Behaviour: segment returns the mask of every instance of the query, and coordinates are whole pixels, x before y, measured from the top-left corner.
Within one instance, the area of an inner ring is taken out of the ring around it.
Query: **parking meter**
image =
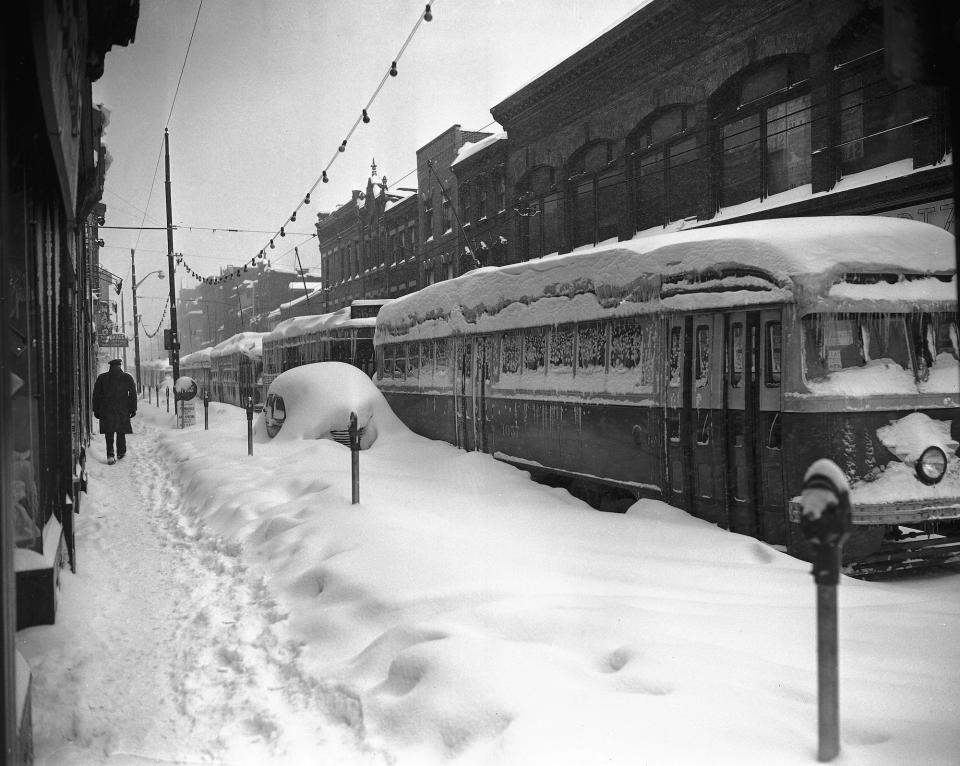
[[[203,393],[204,415],[204,426],[205,430],[208,430],[209,420],[209,391],[204,387]]]
[[[849,534],[851,520],[848,481],[836,464],[826,458],[813,463],[806,473],[801,494],[801,530],[816,551],[813,572],[817,590],[818,721],[818,761],[829,762],[837,756],[840,750],[837,594],[842,546]]]
[[[840,552],[843,544],[850,534],[851,518],[849,496],[849,485],[844,474],[834,462],[827,459],[821,459],[811,465],[805,476],[801,497],[801,529],[805,537],[815,548],[817,555],[813,573],[817,584],[836,584],[839,579]]]
[[[253,404],[252,397],[247,396],[246,414],[248,438],[248,455],[253,455]]]
[[[351,412],[349,422],[349,433],[351,453],[352,498],[352,504],[359,504],[359,456],[360,442],[359,435],[358,418],[356,412]]]

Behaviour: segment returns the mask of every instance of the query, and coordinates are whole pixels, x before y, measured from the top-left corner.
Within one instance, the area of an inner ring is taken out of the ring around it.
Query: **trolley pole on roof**
[[[174,383],[180,377],[179,370],[179,347],[176,304],[172,214],[170,170],[169,141],[168,132],[165,127],[164,135],[165,165],[166,228],[167,232],[170,314],[171,345],[170,352],[170,358]]]

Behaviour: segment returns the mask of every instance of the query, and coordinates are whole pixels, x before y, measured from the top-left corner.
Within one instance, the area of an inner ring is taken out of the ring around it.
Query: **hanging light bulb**
[[[398,72],[397,71],[397,62],[393,61],[391,65],[391,67],[389,71],[390,76],[396,77]]]
[[[305,197],[304,200],[304,204],[309,206],[310,202],[310,193],[308,192]]]
[[[279,232],[279,233],[281,237],[285,237],[285,230],[282,226]]]
[[[370,122],[370,118],[366,109],[362,109],[362,120],[365,124]]]
[[[96,244],[100,247],[104,247],[105,243],[103,239],[102,238],[96,240]]]
[[[262,248],[259,252],[259,256],[262,260],[265,256],[265,252]]]
[[[329,180],[327,174],[326,170],[322,170],[322,182],[327,184]]]
[[[348,140],[344,139],[341,144],[338,150],[341,152],[345,152],[347,141]]]
[[[291,221],[289,222],[295,222],[296,220],[297,213],[295,210],[291,215],[289,220]]]
[[[431,3],[427,3],[425,7],[425,11],[423,17],[426,22],[432,21]]]
[[[275,248],[274,240],[272,238],[269,243],[270,248],[273,249]]]

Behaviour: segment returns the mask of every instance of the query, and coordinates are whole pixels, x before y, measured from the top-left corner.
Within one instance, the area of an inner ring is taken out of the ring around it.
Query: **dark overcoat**
[[[131,435],[132,429],[130,419],[136,414],[138,401],[135,382],[132,376],[124,371],[117,365],[112,365],[108,371],[99,375],[96,380],[93,392],[93,413],[99,419],[100,433],[118,432]]]

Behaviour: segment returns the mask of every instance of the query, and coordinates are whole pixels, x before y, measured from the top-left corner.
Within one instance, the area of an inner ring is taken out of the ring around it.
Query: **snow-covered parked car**
[[[361,370],[351,365],[339,362],[321,362],[293,368],[282,373],[270,383],[262,411],[255,425],[254,433],[256,441],[311,439],[330,439],[349,446],[350,414],[356,413],[360,436],[360,449],[367,449],[376,441],[378,434],[386,430],[404,428],[369,377]]]

